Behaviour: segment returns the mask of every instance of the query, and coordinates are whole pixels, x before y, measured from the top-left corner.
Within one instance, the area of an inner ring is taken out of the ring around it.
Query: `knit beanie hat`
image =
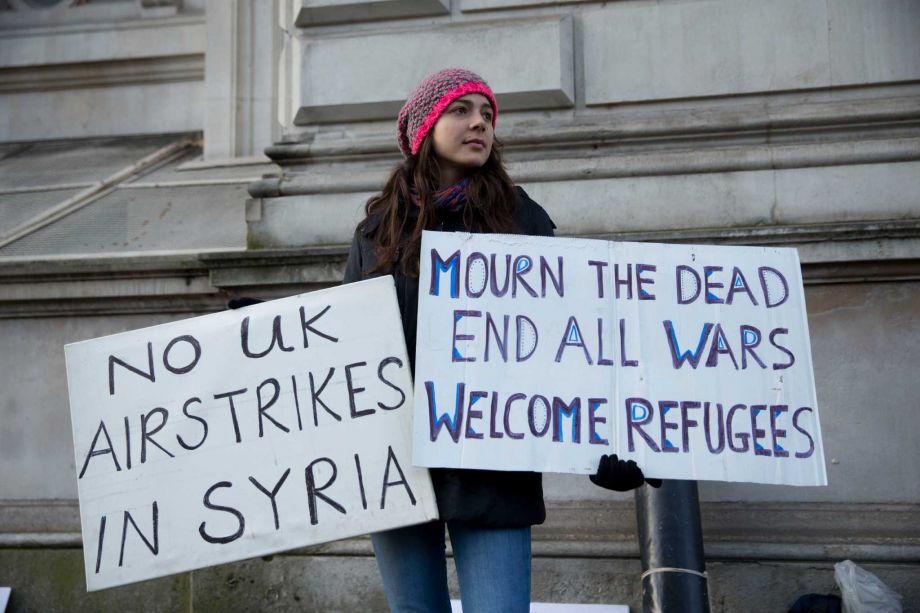
[[[493,110],[492,125],[494,129],[498,113],[498,108],[492,91],[480,76],[468,70],[457,68],[440,70],[421,82],[409,97],[399,114],[397,124],[397,134],[399,147],[406,157],[417,153],[424,139],[450,104],[457,99],[468,94],[481,94],[489,100]]]

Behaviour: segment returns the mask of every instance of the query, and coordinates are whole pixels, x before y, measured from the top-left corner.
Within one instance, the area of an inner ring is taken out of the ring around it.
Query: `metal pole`
[[[709,600],[702,539],[697,485],[696,481],[664,480],[660,489],[644,485],[635,491],[640,552],[643,572],[642,578],[643,608],[644,613],[709,613]]]

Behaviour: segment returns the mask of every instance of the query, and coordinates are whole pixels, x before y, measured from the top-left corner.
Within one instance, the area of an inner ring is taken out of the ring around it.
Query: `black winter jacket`
[[[540,473],[455,469],[430,469],[441,519],[466,522],[479,527],[492,528],[506,528],[530,526],[544,522],[545,512],[542,490],[542,477]],[[380,220],[370,217],[361,222],[355,230],[346,267],[344,282],[348,283],[369,278],[378,263],[373,237]],[[414,373],[419,278],[393,272],[410,364]],[[514,220],[521,234],[552,236],[555,226],[545,210],[530,198],[523,189],[517,186],[518,204],[514,214]],[[438,231],[467,231],[459,215],[447,215],[440,220]],[[409,240],[408,232],[402,240]]]

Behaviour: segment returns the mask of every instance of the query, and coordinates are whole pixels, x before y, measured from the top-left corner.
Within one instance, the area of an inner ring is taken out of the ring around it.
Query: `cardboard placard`
[[[647,476],[823,486],[826,480],[800,266],[795,249],[654,244],[521,236],[426,232],[422,243],[415,392],[414,463],[426,466],[593,474],[602,453],[635,459]]]
[[[412,393],[410,375],[392,277],[386,277],[73,344],[65,346],[88,591],[434,519],[438,512],[427,471],[410,465]]]

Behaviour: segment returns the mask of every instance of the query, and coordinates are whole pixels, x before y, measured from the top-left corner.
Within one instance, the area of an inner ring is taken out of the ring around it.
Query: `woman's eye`
[[[455,107],[453,110],[454,113],[460,115],[465,114],[466,110],[464,107]]]
[[[487,112],[482,114],[484,115],[483,116],[487,121],[491,122],[493,116],[492,113]]]

